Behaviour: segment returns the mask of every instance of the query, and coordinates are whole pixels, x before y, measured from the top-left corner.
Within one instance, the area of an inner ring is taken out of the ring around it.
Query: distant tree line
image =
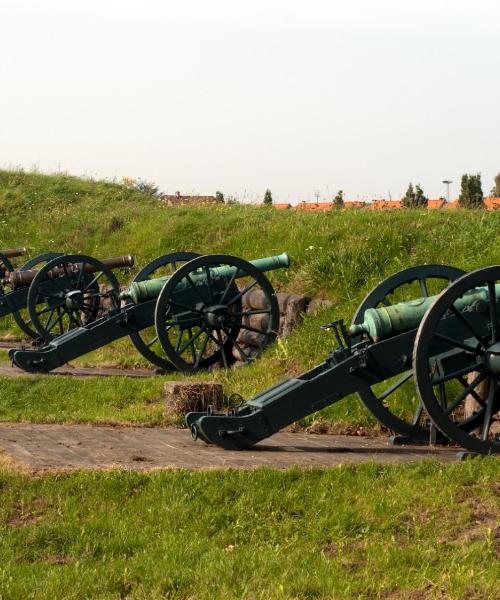
[[[461,189],[458,200],[458,205],[463,208],[479,208],[484,207],[484,196],[482,188],[481,176],[480,172],[475,174],[464,174],[461,179]],[[412,183],[410,183],[406,192],[401,201],[404,208],[419,208],[428,206],[428,200],[419,184],[414,187]],[[496,197],[500,197],[500,173],[495,176],[494,180],[495,184],[491,190],[491,196]]]
[[[484,207],[484,197],[480,173],[474,174],[464,174],[461,179],[461,189],[458,200],[458,206],[465,208],[477,208]],[[424,208],[428,206],[428,198],[420,185],[410,182],[405,194],[401,200],[402,206],[406,208]],[[147,196],[163,198],[163,194],[155,183],[142,180],[123,177],[122,184]],[[237,199],[230,195],[225,197],[222,191],[215,191],[215,198],[218,203],[235,204]],[[344,190],[339,190],[333,200],[332,209],[344,208]],[[494,177],[494,184],[490,193],[492,197],[500,197],[500,172]],[[270,207],[273,203],[272,191],[268,188],[264,192],[263,204]]]

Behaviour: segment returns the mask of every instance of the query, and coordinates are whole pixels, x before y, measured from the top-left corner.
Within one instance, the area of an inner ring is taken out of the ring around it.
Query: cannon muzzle
[[[364,312],[364,323],[352,325],[348,332],[350,336],[357,336],[361,334],[367,334],[375,341],[387,338],[417,328],[427,311],[438,296],[434,295],[428,297],[377,308],[369,308]],[[489,301],[488,287],[478,287],[468,292],[454,302],[454,306],[459,312],[472,307],[476,304]],[[496,284],[495,293],[497,300],[500,296],[500,284]]]
[[[8,274],[5,280],[13,289],[30,285],[38,273],[38,270],[32,269],[33,270],[18,271],[14,271]],[[103,265],[111,269],[115,269],[125,267],[129,267],[134,265],[134,258],[130,255],[123,256],[100,260]],[[47,273],[47,278],[50,279],[57,277],[65,273],[64,269],[57,267]],[[84,267],[85,272],[91,274],[99,271],[98,267],[91,264],[86,263]],[[76,264],[71,266],[75,271],[81,266]]]
[[[25,255],[27,252],[27,248],[23,247],[11,249],[4,250],[0,250],[0,255],[2,255],[8,258],[13,258]]]
[[[135,304],[151,299],[158,298],[162,289],[170,277],[166,276],[146,281],[132,283],[121,295],[122,298],[131,300]],[[290,260],[287,253],[283,253],[279,255],[248,261],[261,272],[265,272],[282,268],[288,268],[290,265]],[[236,267],[225,266],[215,267],[210,269],[211,278],[214,280],[227,278],[228,279],[232,278],[236,271]],[[196,279],[201,283],[207,277],[202,270],[199,274],[195,275]],[[244,276],[247,274],[237,272],[235,278]]]

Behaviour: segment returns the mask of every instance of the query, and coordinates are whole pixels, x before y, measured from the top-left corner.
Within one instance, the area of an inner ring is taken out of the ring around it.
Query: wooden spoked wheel
[[[119,283],[111,270],[97,259],[83,255],[64,255],[48,262],[36,275],[29,287],[27,307],[32,324],[40,336],[47,342],[76,328],[85,326],[98,319],[108,310],[119,308]]]
[[[250,263],[242,259],[226,255],[209,255],[196,258],[178,269],[162,290],[157,302],[155,313],[155,325],[158,338],[168,358],[180,371],[192,371],[207,368],[218,363],[226,369],[235,361],[235,352],[243,363],[250,363],[271,342],[276,338],[279,326],[279,309],[275,292],[266,276]],[[242,330],[255,336],[258,342],[257,351],[251,354],[238,343],[238,336]],[[261,299],[261,308],[254,310],[244,310],[243,296],[251,292],[259,292]],[[266,315],[265,324],[258,327],[251,325],[251,319],[258,315]]]
[[[139,282],[165,276],[171,277],[181,265],[201,255],[191,252],[173,252],[157,258],[145,266],[134,278],[132,282]],[[167,370],[174,370],[177,368],[167,359],[160,342],[154,326],[151,326],[137,333],[131,334],[130,338],[133,344],[140,353],[150,362],[162,369]]]
[[[439,296],[427,312],[418,329],[413,358],[416,385],[421,400],[427,412],[443,434],[471,452],[484,454],[500,453],[499,427],[500,409],[500,266],[492,266],[469,273],[459,279]]]
[[[408,356],[408,369],[402,374],[378,384],[367,387],[357,393],[358,397],[375,417],[391,431],[418,441],[429,439],[429,424],[427,416],[422,409],[422,405],[415,391],[410,358]],[[376,286],[365,298],[354,315],[352,324],[362,323],[366,309],[393,305],[397,303],[438,294],[452,282],[465,272],[455,267],[444,265],[422,265],[403,270],[389,277]],[[353,342],[360,341],[361,337],[353,340]]]

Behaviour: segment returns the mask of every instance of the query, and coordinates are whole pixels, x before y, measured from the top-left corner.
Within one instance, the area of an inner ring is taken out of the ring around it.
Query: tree
[[[215,194],[216,202],[219,203],[224,203],[224,195],[222,192],[218,191],[217,190]]]
[[[413,186],[411,182],[410,182],[404,197],[402,198],[401,202],[404,208],[409,208],[413,207],[415,196],[415,194]]]
[[[479,173],[474,175],[464,174],[461,179],[461,192],[459,196],[458,203],[460,207],[469,208],[479,208],[484,206],[483,199],[483,194],[481,180],[481,176]]]
[[[495,184],[491,191],[491,196],[496,197],[500,197],[500,173],[499,173],[495,176],[494,180]]]
[[[154,182],[150,182],[140,179],[135,179],[127,177],[122,177],[122,184],[129,189],[139,192],[147,196],[156,197],[160,198],[164,195],[160,191],[158,186]]]
[[[332,207],[335,208],[344,208],[344,204],[343,191],[339,190],[333,201]]]
[[[415,205],[417,208],[422,207],[427,207],[428,203],[428,199],[425,195],[422,189],[418,183],[415,188]]]
[[[419,183],[413,189],[413,185],[410,181],[407,191],[401,201],[404,208],[419,208],[426,207],[428,203],[428,199],[425,195]]]
[[[264,196],[263,203],[264,205],[268,205],[268,206],[272,205],[273,202],[271,190],[270,189],[266,189]]]

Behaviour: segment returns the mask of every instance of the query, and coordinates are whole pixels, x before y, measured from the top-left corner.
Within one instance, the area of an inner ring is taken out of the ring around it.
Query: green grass
[[[158,376],[146,379],[133,379],[121,377],[89,377],[81,378],[61,376],[39,376],[27,378],[0,377],[0,421],[22,422],[57,423],[133,424],[150,426],[183,424],[183,418],[165,414],[165,400],[163,396],[163,384],[167,380],[188,378],[175,372],[167,376]],[[355,397],[350,397],[321,412],[314,414],[300,422],[300,426],[305,427],[319,421],[326,421],[330,432],[347,433],[361,428],[366,431],[377,432],[379,427],[375,420]],[[272,374],[268,374],[266,381],[252,382],[248,374],[257,369],[259,365],[253,365],[245,369],[241,369],[229,374],[221,370],[215,373],[201,373],[196,379],[217,380],[223,382],[226,394],[238,391],[248,397],[257,392],[261,386],[270,386],[273,382]]]
[[[157,200],[113,183],[89,181],[63,175],[47,175],[0,170],[0,248],[27,245],[32,255],[51,250],[82,252],[101,257],[130,253],[135,254],[137,269],[117,273],[124,283],[144,264],[159,255],[173,251],[189,250],[204,253],[222,252],[250,259],[288,251],[292,259],[292,268],[270,273],[270,278],[277,290],[320,296],[332,300],[335,306],[315,317],[307,317],[290,337],[273,346],[250,368],[200,376],[224,382],[226,393],[238,392],[247,397],[282,379],[298,373],[323,360],[333,344],[331,335],[320,330],[319,325],[338,317],[349,321],[366,293],[382,279],[403,268],[422,263],[450,263],[467,270],[500,262],[500,249],[494,242],[500,228],[500,212],[466,211],[415,211],[379,212],[360,210],[342,210],[318,214],[245,206],[221,206],[168,208]],[[64,400],[67,410],[54,408],[53,418],[67,420],[97,418],[92,398],[101,393],[94,382],[82,382],[68,385],[68,393],[75,401]],[[78,359],[75,364],[87,365],[98,364],[145,367],[147,363],[126,339]],[[60,396],[58,390],[63,384],[57,379],[39,385],[45,394],[36,398],[30,393],[31,379],[16,383],[20,400],[33,397],[33,402],[26,409],[32,419],[46,419],[46,406]],[[354,399],[325,410],[321,417],[331,423],[348,423],[366,426],[374,423]],[[21,417],[21,409],[11,409],[11,383],[3,379],[0,394],[0,411],[5,419]],[[144,389],[130,384],[129,399],[137,404],[137,420],[157,422],[145,404],[143,418],[139,415]],[[118,385],[115,393],[109,393],[109,410],[103,408],[99,418],[122,420],[119,411],[113,416],[113,405],[120,402]],[[0,322],[0,335],[18,332],[8,318]],[[151,383],[153,401],[159,385]]]
[[[0,390],[0,421],[24,421],[50,423],[71,423],[128,424],[156,426],[167,424],[162,396],[163,380],[129,379],[121,377],[101,378],[79,378],[58,376],[50,377],[38,376],[28,380],[24,379],[3,378]]]
[[[379,466],[372,464],[325,469],[274,471],[265,468],[252,471],[159,472],[144,474],[118,472],[53,475],[35,478],[0,471],[0,599],[112,598],[232,599],[379,598],[498,599],[500,592],[497,569],[500,550],[498,483],[500,463],[488,459],[445,466],[432,462],[403,466]]]

